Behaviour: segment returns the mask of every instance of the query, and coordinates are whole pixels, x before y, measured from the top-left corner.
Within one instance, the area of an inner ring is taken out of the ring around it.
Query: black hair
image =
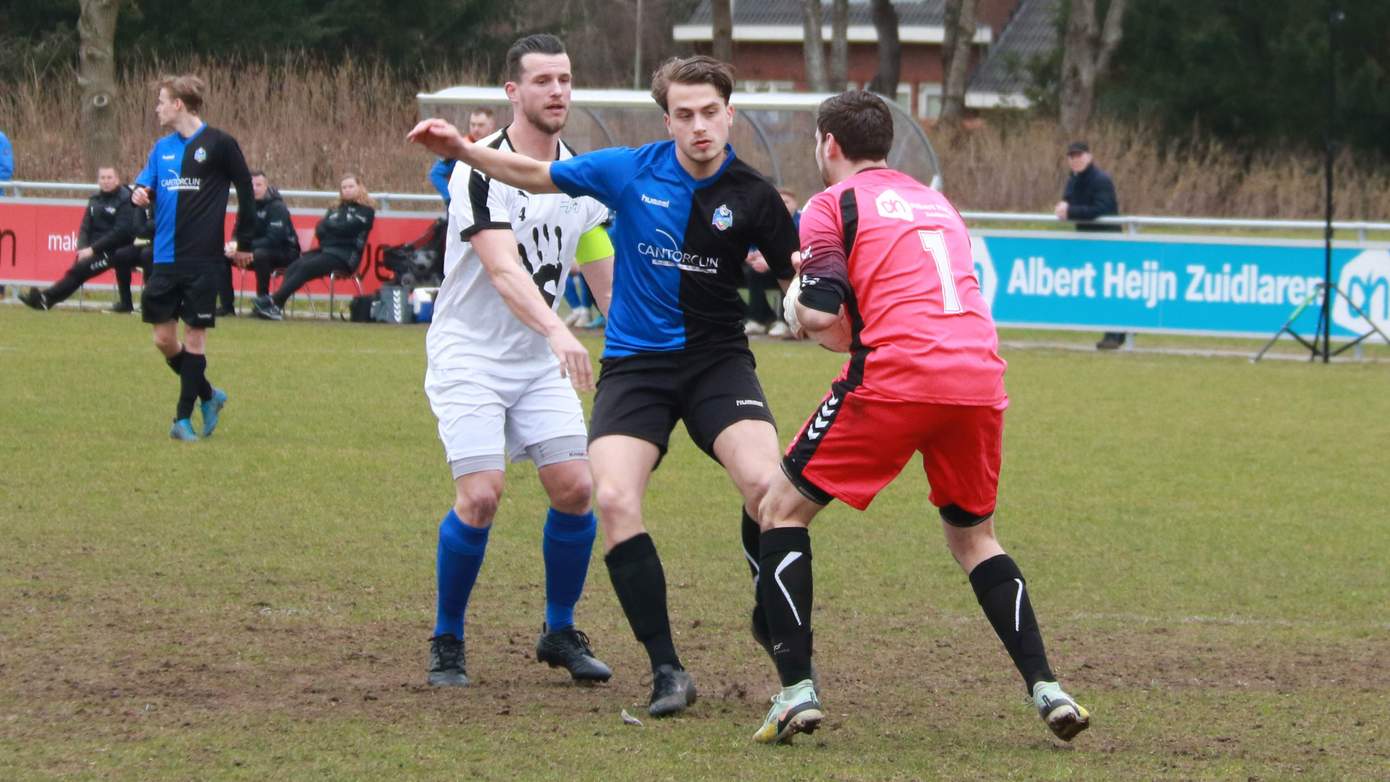
[[[546,33],[539,33],[526,36],[515,41],[508,50],[506,56],[508,80],[515,82],[520,81],[522,73],[521,60],[526,54],[537,54],[552,55],[565,54],[566,50],[562,41],[554,35]]]

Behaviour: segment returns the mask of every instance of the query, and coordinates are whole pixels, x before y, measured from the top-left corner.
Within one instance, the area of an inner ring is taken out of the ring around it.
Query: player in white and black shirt
[[[612,671],[593,655],[587,637],[574,627],[573,613],[585,581],[597,525],[592,510],[584,418],[576,390],[593,387],[589,354],[558,318],[554,307],[584,237],[586,259],[611,268],[612,247],[601,227],[608,210],[590,198],[531,194],[490,179],[460,163],[452,174],[445,270],[427,338],[426,390],[456,486],[455,502],[440,524],[437,554],[437,618],[431,648],[428,682],[438,687],[467,685],[463,620],[503,489],[506,461],[533,460],[550,501],[542,542],[546,584],[545,615],[536,659],[568,670],[575,681],[607,681]],[[517,40],[508,53],[507,95],[514,107],[515,122],[480,142],[547,161],[571,155],[559,136],[568,115],[571,65],[560,40],[551,35],[533,35]]]

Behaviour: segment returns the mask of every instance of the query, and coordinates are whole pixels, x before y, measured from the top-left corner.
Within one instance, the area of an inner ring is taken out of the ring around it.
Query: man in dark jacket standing
[[[252,260],[251,265],[255,272],[257,297],[268,296],[271,277],[275,270],[287,267],[300,256],[301,250],[297,234],[288,208],[279,193],[270,183],[264,171],[252,170],[252,185],[255,196],[257,221],[255,234],[252,243]]]
[[[131,244],[134,240],[138,217],[136,208],[130,204],[131,189],[123,184],[116,168],[107,166],[98,168],[98,192],[89,199],[80,228],[77,242],[79,249],[74,263],[61,279],[46,289],[31,288],[19,297],[29,307],[39,310],[47,310],[69,297],[86,282],[112,267],[112,255],[118,250]]]
[[[1068,165],[1072,172],[1065,185],[1063,200],[1056,204],[1054,211],[1058,219],[1076,221],[1076,230],[1090,232],[1120,232],[1121,226],[1092,222],[1099,218],[1119,214],[1118,202],[1114,184],[1110,176],[1095,165],[1088,144],[1083,141],[1075,141],[1068,146],[1067,157]],[[1097,344],[1098,349],[1115,349],[1124,344],[1125,332],[1107,332]]]

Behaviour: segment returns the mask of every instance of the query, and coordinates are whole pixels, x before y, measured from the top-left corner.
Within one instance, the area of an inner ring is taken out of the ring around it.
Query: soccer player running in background
[[[226,263],[223,235],[230,186],[236,188],[238,203],[233,261],[241,265],[250,262],[256,220],[254,195],[249,170],[237,141],[225,132],[207,125],[199,117],[207,84],[193,74],[161,79],[155,111],[161,127],[174,131],[159,140],[150,153],[147,165],[138,177],[131,201],[140,208],[154,203],[153,273],[142,288],[142,320],[153,325],[154,344],[180,379],[180,392],[169,437],[186,442],[200,439],[190,420],[195,401],[201,400],[202,438],[212,436],[228,395],[212,387],[206,376],[206,330],[213,327],[222,265]],[[185,323],[183,343],[178,340],[178,319]]]
[[[567,669],[575,681],[608,681],[610,667],[595,658],[586,635],[574,627],[574,612],[586,579],[596,532],[582,407],[575,390],[593,388],[590,355],[556,315],[557,299],[575,260],[611,261],[612,247],[602,227],[608,211],[594,199],[524,192],[460,163],[452,175],[444,278],[427,338],[426,390],[456,485],[456,502],[440,523],[437,553],[437,620],[430,646],[429,684],[440,686],[467,686],[463,619],[479,571],[503,489],[506,460],[531,459],[551,502],[541,537],[546,580],[544,625],[537,646],[537,660]],[[571,64],[560,39],[541,33],[521,38],[508,49],[506,93],[515,110],[512,124],[478,143],[544,161],[567,159],[572,153],[559,136],[567,119],[571,87]]]
[[[939,509],[948,549],[968,576],[980,604],[1017,667],[1044,721],[1064,741],[1088,727],[1088,713],[1060,688],[1050,668],[1021,571],[996,540],[993,520],[1001,458],[1006,365],[997,352],[997,332],[974,273],[969,234],[961,218],[944,196],[885,164],[892,142],[892,116],[881,99],[867,92],[850,91],[824,101],[817,112],[816,161],[828,189],[811,199],[801,217],[802,262],[793,325],[828,344],[847,319],[850,357],[821,403],[791,443],[761,505],[762,555],[763,599],[783,687],[754,739],[771,743],[814,729],[824,717],[811,681],[812,558],[807,525],[834,498],[861,511],[920,452],[931,489],[928,500]]]
[[[742,496],[744,546],[756,546],[759,528],[753,515],[780,457],[774,421],[754,370],[754,360],[742,327],[747,308],[738,292],[742,266],[751,246],[757,245],[780,280],[790,280],[797,239],[791,217],[774,186],[736,156],[727,142],[734,114],[729,102],[734,80],[729,66],[707,56],[666,61],[653,76],[652,96],[663,109],[671,140],[634,148],[611,148],[549,163],[466,143],[455,128],[437,119],[419,123],[409,137],[445,157],[455,157],[496,178],[533,193],[556,192],[595,197],[619,213],[614,232],[616,256],[609,275],[585,273],[600,307],[608,314],[606,341],[590,429],[589,455],[610,578],[637,640],[645,646],[654,673],[649,712],[657,716],[679,713],[695,701],[696,691],[676,652],[670,627],[663,566],[642,518],[642,500],[651,474],[665,454],[673,426],[682,419],[694,443],[723,466]],[[755,607],[754,635],[766,635]]]

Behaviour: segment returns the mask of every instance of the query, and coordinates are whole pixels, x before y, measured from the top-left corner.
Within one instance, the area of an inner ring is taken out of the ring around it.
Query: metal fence
[[[77,195],[83,198],[98,191],[98,187],[92,183],[78,183],[23,181],[0,182],[0,187],[9,197],[52,197]],[[442,200],[438,194],[390,193],[373,192],[372,197],[378,203],[378,212],[415,212],[422,211],[435,212],[442,211]],[[330,203],[340,198],[337,191],[296,190],[276,189],[282,197]]]
[[[1147,229],[1165,228],[1272,231],[1322,232],[1326,226],[1323,220],[1275,220],[1222,218],[1148,216],[1119,216],[1103,218],[1096,222],[1122,226],[1126,234],[1137,235]],[[97,192],[97,185],[89,183],[9,181],[0,183],[0,187],[10,196],[42,197],[46,194],[60,195],[76,194],[84,196]],[[1021,213],[964,211],[961,216],[973,224],[1021,225],[1036,229],[1041,226],[1067,226],[1050,213]],[[442,204],[438,194],[400,193],[379,193],[372,193],[379,205],[379,211],[438,211]],[[1366,242],[1370,232],[1390,233],[1390,223],[1359,221],[1333,221],[1334,230],[1354,232],[1358,241]],[[332,202],[340,196],[336,191],[294,190],[280,189],[280,194],[285,197],[316,201]]]

